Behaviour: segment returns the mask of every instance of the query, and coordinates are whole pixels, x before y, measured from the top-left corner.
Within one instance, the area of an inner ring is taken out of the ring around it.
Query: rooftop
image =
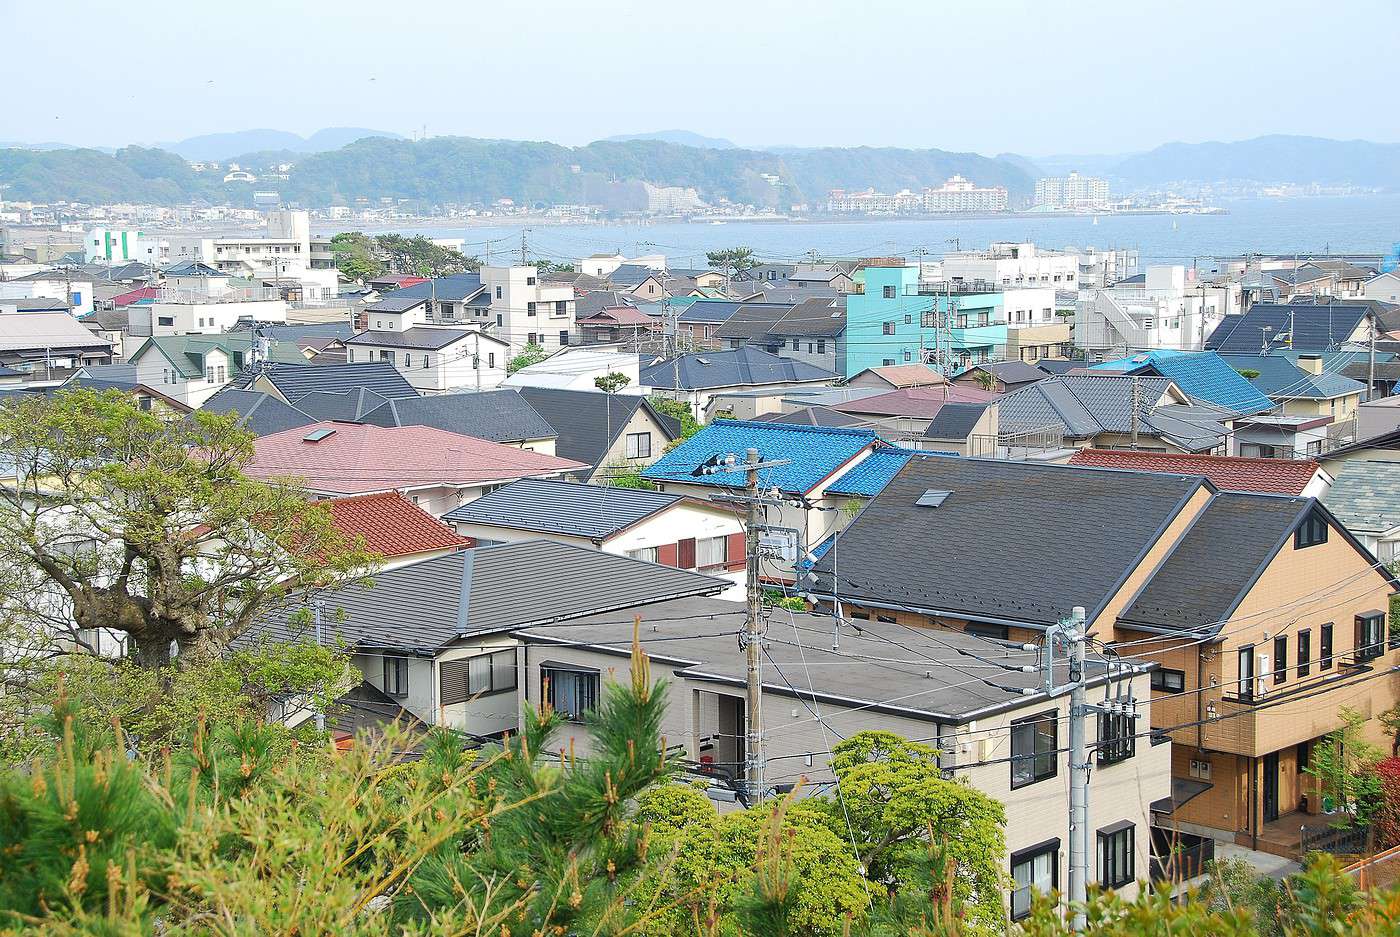
[[[945,383],[946,379],[942,374],[928,365],[920,364],[909,364],[867,368],[855,377],[859,377],[863,374],[869,374],[880,379],[894,388],[921,387]]]
[[[520,390],[499,389],[494,391],[453,393],[388,401],[363,416],[364,421],[381,426],[426,426],[501,443],[517,443],[554,438],[559,435],[551,424],[527,399]]]
[[[833,408],[843,412],[869,415],[903,417],[914,419],[934,419],[945,405],[957,403],[985,404],[998,398],[998,393],[957,384],[943,384],[936,386],[915,387],[900,389],[848,402],[832,404]]]
[[[328,508],[336,530],[347,538],[361,537],[365,549],[385,558],[394,558],[464,546],[466,541],[447,526],[396,492],[381,493],[332,499],[322,503]]]
[[[1342,463],[1334,483],[1324,497],[1327,507],[1352,531],[1379,534],[1400,526],[1400,461],[1371,461],[1349,460]]]
[[[1283,355],[1233,355],[1222,356],[1226,362],[1237,371],[1257,371],[1259,376],[1248,378],[1249,382],[1262,393],[1276,400],[1301,399],[1329,399],[1363,393],[1367,388],[1363,382],[1327,370],[1313,375]]]
[[[1249,414],[1263,412],[1274,408],[1274,403],[1220,355],[1212,351],[1195,352],[1160,349],[1094,365],[1090,370],[1134,374],[1151,374],[1172,379],[1182,391],[1194,398],[1240,414]]]
[[[865,497],[875,497],[903,467],[908,460],[916,455],[916,451],[895,446],[884,446],[876,449],[826,487],[826,493]]]
[[[617,488],[547,479],[523,479],[491,492],[444,515],[446,521],[573,536],[600,542],[645,519],[686,500],[683,496],[639,489]]]
[[[791,460],[788,464],[764,470],[761,481],[765,487],[774,486],[782,491],[805,494],[848,465],[856,456],[877,443],[878,436],[871,430],[829,427],[815,427],[760,421],[721,420],[710,424],[642,471],[643,477],[658,481],[672,481],[705,486],[736,488],[745,485],[744,472],[697,474],[698,468],[714,457],[732,454],[742,460],[747,449],[756,448],[762,460]]]
[[[247,387],[257,378],[268,380],[287,401],[295,404],[301,398],[313,392],[347,393],[364,388],[388,399],[415,398],[420,395],[406,380],[392,362],[379,360],[364,362],[309,365],[305,363],[298,365],[274,363],[265,366],[260,374],[242,373],[233,381],[234,386]]]
[[[1206,341],[1207,348],[1225,354],[1258,355],[1267,348],[1288,347],[1297,351],[1322,352],[1332,349],[1350,339],[1367,315],[1369,307],[1363,304],[1341,302],[1321,304],[1304,303],[1282,304],[1254,304],[1246,314],[1226,316]]]
[[[1206,477],[1221,490],[1301,496],[1320,469],[1316,462],[1308,459],[1291,460],[1287,459],[1249,458],[1188,453],[1171,453],[1123,450],[1085,449],[1074,452],[1069,465]]]
[[[317,422],[314,418],[276,397],[262,392],[225,388],[205,402],[200,409],[219,414],[238,413],[239,425],[258,436],[263,436],[305,426]]]
[[[705,389],[781,383],[828,382],[838,379],[838,375],[804,362],[778,356],[746,345],[738,349],[681,355],[677,364],[668,359],[641,368],[640,385],[669,389],[677,387],[675,373],[679,372],[679,388],[684,389]]]
[[[629,424],[641,409],[662,428],[663,435],[652,442],[653,450],[658,451],[682,434],[678,422],[656,410],[647,398],[633,394],[608,394],[595,390],[577,390],[525,386],[518,389],[521,398],[541,416],[543,422],[555,428],[555,453],[590,466],[580,477],[589,478],[598,469],[617,438],[628,430]]]

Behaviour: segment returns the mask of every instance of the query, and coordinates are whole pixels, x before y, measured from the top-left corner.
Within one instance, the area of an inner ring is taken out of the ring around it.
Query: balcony
[[[1365,661],[1338,656],[1335,667],[1323,678],[1314,678],[1280,687],[1269,685],[1264,692],[1241,696],[1235,684],[1222,685],[1220,695],[1205,694],[1207,722],[1201,727],[1202,745],[1209,749],[1256,758],[1324,735],[1342,726],[1336,704],[1317,692],[1332,683],[1350,682],[1356,675],[1375,669]],[[1179,741],[1196,745],[1196,728],[1181,731]],[[1363,699],[1358,704],[1364,711],[1371,701]]]

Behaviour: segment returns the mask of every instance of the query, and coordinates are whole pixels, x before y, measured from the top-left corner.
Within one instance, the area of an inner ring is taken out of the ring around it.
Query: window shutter
[[[442,663],[439,668],[440,676],[440,702],[444,705],[465,702],[470,696],[468,688],[469,659],[462,659]]]
[[[727,536],[726,559],[726,568],[731,571],[744,569],[746,565],[746,539],[744,533],[734,533]]]
[[[679,562],[679,567],[685,569],[694,569],[696,566],[696,541],[694,537],[681,540],[678,544]]]
[[[662,565],[674,567],[677,566],[678,558],[678,549],[677,544],[663,544],[658,547],[658,563]]]

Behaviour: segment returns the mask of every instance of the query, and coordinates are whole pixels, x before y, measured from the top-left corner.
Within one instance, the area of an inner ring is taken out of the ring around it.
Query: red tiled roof
[[[1296,460],[1099,449],[1086,449],[1074,453],[1070,460],[1071,465],[1174,474],[1203,475],[1222,490],[1300,496],[1320,468],[1314,460]]]
[[[943,384],[935,386],[905,388],[841,403],[831,404],[832,408],[846,413],[904,417],[920,419],[932,419],[945,403],[987,403],[1000,397],[997,393],[957,384]]]
[[[504,483],[526,477],[545,477],[584,467],[582,463],[433,428],[421,426],[391,427],[324,421],[261,437],[255,441],[255,456],[245,473],[254,478],[299,478],[311,491],[352,494],[441,485],[480,485]],[[308,441],[308,437],[328,430],[333,431],[318,441]]]
[[[113,297],[111,301],[115,307],[122,307],[131,305],[144,300],[156,300],[159,296],[159,289],[147,286],[137,288]]]
[[[578,318],[578,322],[587,324],[599,321],[613,322],[617,324],[655,326],[659,324],[655,318],[641,311],[629,306],[618,306],[614,307],[605,307],[591,314]]]
[[[388,274],[381,276],[372,278],[370,282],[375,283],[391,282],[396,283],[399,288],[411,286],[421,283],[427,282],[427,278],[414,275],[402,275]]]
[[[338,498],[323,502],[330,512],[334,527],[345,537],[362,536],[366,549],[387,558],[465,546],[467,542],[449,527],[395,491],[375,494]]]

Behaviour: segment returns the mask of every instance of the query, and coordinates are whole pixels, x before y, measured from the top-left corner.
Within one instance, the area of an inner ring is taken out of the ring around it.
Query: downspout
[[[1204,711],[1205,704],[1202,691],[1203,681],[1204,652],[1198,645],[1196,697],[1197,715],[1197,745],[1198,751],[1203,751]]]
[[[1258,850],[1258,824],[1257,820],[1258,804],[1258,768],[1257,759],[1251,756],[1248,760],[1250,767],[1250,809],[1249,826],[1252,838],[1252,849]]]

